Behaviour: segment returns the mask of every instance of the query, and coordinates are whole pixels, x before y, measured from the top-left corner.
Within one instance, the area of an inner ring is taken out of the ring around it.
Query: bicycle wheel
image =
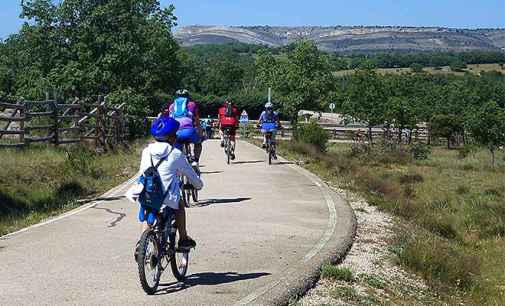
[[[174,276],[178,281],[183,281],[185,278],[188,270],[189,262],[189,249],[180,250],[176,249],[170,261],[171,265],[171,269]],[[178,238],[177,232],[171,240],[173,246],[175,246]]]
[[[185,206],[185,207],[189,208],[190,206],[190,196],[191,198],[190,190],[189,190],[185,187],[188,185],[188,181],[187,177],[183,176],[182,181],[182,191],[181,193],[183,202]]]
[[[159,243],[154,232],[151,230],[146,230],[142,235],[140,240],[138,258],[138,272],[142,288],[149,296],[155,293],[158,287],[162,270],[161,268],[160,251]]]
[[[268,164],[271,165],[272,163],[272,151],[271,144],[269,144],[268,147]]]
[[[230,164],[231,158],[231,154],[230,141],[228,137],[226,137],[225,147],[225,151],[226,155],[227,164]]]

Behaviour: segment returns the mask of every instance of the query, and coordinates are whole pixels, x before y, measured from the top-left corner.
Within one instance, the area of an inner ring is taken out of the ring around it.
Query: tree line
[[[99,94],[108,95],[110,103],[126,102],[132,128],[141,130],[142,118],[155,114],[169,101],[177,88],[188,88],[196,100],[202,103],[202,115],[214,115],[224,99],[230,98],[253,117],[258,116],[266,100],[267,88],[272,87],[276,104],[285,119],[295,120],[299,109],[326,110],[330,101],[337,104],[337,111],[349,118],[365,122],[370,126],[411,130],[421,123],[426,123],[434,133],[448,139],[471,130],[477,119],[469,117],[472,113],[485,115],[484,106],[501,111],[505,105],[505,83],[503,75],[496,72],[484,73],[478,76],[467,74],[463,76],[431,75],[419,71],[397,75],[379,75],[372,69],[379,67],[443,64],[457,60],[463,63],[503,62],[504,53],[494,52],[345,55],[320,52],[311,41],[302,41],[280,48],[240,44],[197,46],[183,49],[173,38],[172,29],[176,22],[173,6],[162,8],[157,0],[68,0],[56,2],[49,0],[23,0],[21,17],[27,20],[20,31],[0,43],[0,99],[9,101],[42,99],[47,92],[62,98],[89,98]],[[356,68],[357,73],[346,76],[337,76],[334,72],[345,68]]]

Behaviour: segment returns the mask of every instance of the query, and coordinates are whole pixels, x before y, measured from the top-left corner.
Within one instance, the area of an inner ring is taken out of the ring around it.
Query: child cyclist
[[[190,165],[182,152],[175,147],[176,138],[176,134],[179,128],[179,122],[172,118],[166,116],[162,116],[154,121],[151,128],[151,133],[156,141],[143,150],[140,166],[140,173],[144,173],[147,169],[153,165],[158,165],[157,169],[161,180],[164,197],[160,211],[162,215],[166,209],[170,208],[176,211],[176,222],[180,239],[178,243],[180,247],[187,248],[192,248],[196,246],[196,242],[187,234],[185,208],[180,198],[180,181],[178,175],[183,175],[187,177],[194,188],[199,189],[203,188],[203,183]],[[143,223],[142,231],[150,228],[148,223],[152,224],[153,213],[141,205],[139,212],[139,221]],[[136,202],[143,187],[140,183],[130,189],[126,196]]]

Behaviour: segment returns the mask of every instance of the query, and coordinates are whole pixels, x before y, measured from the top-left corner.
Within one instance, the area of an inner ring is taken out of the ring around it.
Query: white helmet
[[[272,109],[273,108],[273,104],[271,102],[267,102],[265,105],[265,108],[268,109]]]

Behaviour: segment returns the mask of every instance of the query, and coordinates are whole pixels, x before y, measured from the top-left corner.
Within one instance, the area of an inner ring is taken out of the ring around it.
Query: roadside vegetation
[[[99,155],[85,147],[79,146],[56,149],[49,146],[32,146],[28,149],[22,150],[3,150],[0,155],[0,218],[0,236],[77,207],[85,202],[76,201],[95,197],[132,177],[138,170],[140,152],[145,142],[139,141],[131,144],[129,148],[120,149],[116,152]]]
[[[336,186],[359,193],[371,204],[398,217],[398,229],[390,246],[396,262],[423,277],[431,287],[448,300],[452,296],[459,296],[467,305],[501,305],[505,303],[505,290],[503,286],[505,279],[505,198],[505,154],[501,151],[496,153],[496,163],[494,167],[489,163],[489,153],[480,148],[447,149],[441,146],[429,147],[425,154],[419,155],[415,145],[401,145],[395,142],[381,141],[372,146],[368,144],[336,144],[328,146],[326,150],[321,150],[311,144],[299,142],[282,142],[279,146],[280,153],[300,163]],[[324,277],[349,280],[353,278],[347,270],[325,267],[322,272]]]

